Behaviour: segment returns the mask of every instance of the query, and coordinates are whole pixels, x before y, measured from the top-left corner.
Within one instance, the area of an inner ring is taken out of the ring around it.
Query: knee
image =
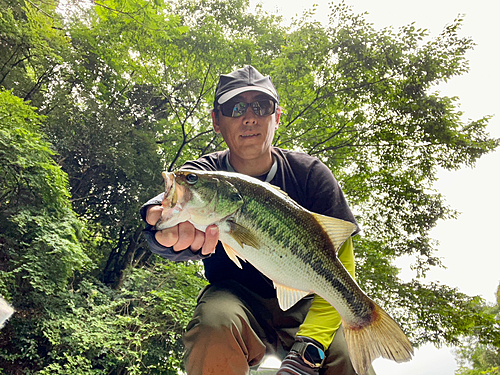
[[[248,371],[248,364],[254,365],[260,361],[264,355],[266,348],[252,326],[253,318],[251,313],[242,302],[233,294],[213,288],[203,295],[194,313],[193,318],[186,328],[183,339],[186,350],[185,354],[186,368],[192,369],[197,368],[211,368],[227,362],[228,368],[240,369],[234,373],[244,373]],[[225,373],[231,373],[227,368]]]
[[[203,303],[198,306],[194,316],[187,328],[188,332],[191,328],[197,327],[213,334],[219,331],[227,331],[228,328],[231,332],[235,328],[239,330],[241,329],[244,312],[234,308],[227,308],[227,307],[215,304],[207,304]]]

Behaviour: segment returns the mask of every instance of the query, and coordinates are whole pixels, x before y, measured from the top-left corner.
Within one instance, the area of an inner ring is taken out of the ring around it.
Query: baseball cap
[[[218,105],[226,102],[238,94],[248,91],[257,91],[262,92],[270,96],[277,103],[279,103],[279,97],[277,91],[272,82],[270,76],[264,76],[256,69],[251,64],[225,75],[221,75],[215,92],[214,105],[214,109]]]

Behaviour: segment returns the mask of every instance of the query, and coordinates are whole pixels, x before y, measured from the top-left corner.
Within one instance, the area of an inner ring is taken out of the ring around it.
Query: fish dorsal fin
[[[301,299],[307,295],[311,293],[309,292],[303,291],[295,289],[273,282],[275,287],[280,308],[284,311],[287,310],[294,305]]]
[[[313,216],[325,231],[327,233],[335,248],[336,253],[341,246],[351,235],[356,229],[356,225],[350,222],[343,220],[315,213],[312,213]]]
[[[275,185],[273,185],[269,183],[268,184],[268,185],[278,191],[283,195],[287,197],[288,197],[288,194],[279,187]]]
[[[234,238],[234,239],[242,248],[245,244],[256,249],[260,248],[260,243],[258,239],[254,235],[252,232],[243,226],[231,220],[228,221],[230,228],[229,235]]]
[[[222,244],[226,253],[231,260],[241,269],[242,269],[242,267],[238,257],[242,259],[244,261],[246,261],[246,259],[245,259],[240,255],[230,246],[226,243],[222,242]]]

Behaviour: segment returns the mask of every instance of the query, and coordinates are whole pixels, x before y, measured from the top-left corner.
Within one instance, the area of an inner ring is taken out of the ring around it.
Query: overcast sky
[[[499,241],[495,234],[500,228],[500,201],[498,194],[500,179],[500,151],[480,158],[475,168],[449,172],[440,172],[440,179],[435,186],[446,198],[449,205],[462,213],[458,219],[441,222],[431,234],[440,242],[438,254],[448,269],[429,272],[427,279],[458,288],[469,295],[481,295],[490,302],[494,302],[494,293],[500,281],[500,250]],[[463,76],[457,77],[438,88],[444,96],[459,96],[464,119],[478,119],[486,115],[494,115],[489,127],[490,134],[500,138],[500,81],[498,65],[500,60],[500,28],[497,18],[500,13],[500,0],[422,0],[418,1],[396,0],[346,0],[347,5],[353,5],[355,13],[369,12],[366,19],[379,29],[389,26],[396,28],[414,22],[418,28],[428,29],[433,37],[437,35],[460,14],[465,15],[464,25],[459,35],[473,38],[477,45],[467,56],[470,62],[470,71]],[[458,366],[449,348],[437,349],[429,345],[419,349],[411,362],[400,364],[381,359],[376,360],[374,365],[378,375],[453,375]],[[289,20],[310,6],[304,0],[263,0],[265,9],[277,12]],[[327,0],[313,0],[318,6],[317,19],[326,23],[329,10]],[[412,278],[409,261],[401,260],[398,264],[402,269],[402,277]],[[251,5],[260,1],[252,0]]]

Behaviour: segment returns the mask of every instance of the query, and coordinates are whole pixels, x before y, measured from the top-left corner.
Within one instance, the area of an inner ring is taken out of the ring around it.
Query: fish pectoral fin
[[[304,291],[295,289],[273,282],[275,287],[280,308],[284,311],[287,310],[294,305],[301,299],[311,293]]]
[[[252,232],[243,226],[233,221],[228,221],[230,228],[229,235],[233,237],[236,242],[237,242],[242,248],[244,244],[257,249],[260,248],[260,243],[258,239],[257,239]]]
[[[238,257],[242,259],[244,261],[246,261],[246,259],[245,259],[235,251],[232,247],[227,244],[223,242],[221,242],[226,253],[231,260],[241,269],[242,269],[242,266],[238,258]]]
[[[328,235],[334,246],[336,251],[338,251],[342,245],[351,235],[356,229],[356,225],[348,221],[343,220],[315,213],[311,213]]]

